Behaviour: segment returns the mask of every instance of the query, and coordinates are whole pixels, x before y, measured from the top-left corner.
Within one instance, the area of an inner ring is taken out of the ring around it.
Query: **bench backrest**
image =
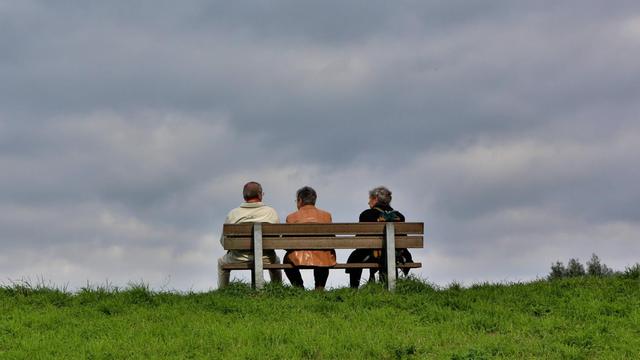
[[[319,224],[273,224],[263,223],[261,229],[263,249],[334,249],[383,248],[386,234],[386,223],[382,222],[375,223],[341,223]],[[225,250],[248,250],[253,249],[253,223],[245,224],[224,224],[223,229],[223,244]],[[393,224],[395,235],[395,248],[423,248],[424,223],[410,222],[404,223],[398,222]]]

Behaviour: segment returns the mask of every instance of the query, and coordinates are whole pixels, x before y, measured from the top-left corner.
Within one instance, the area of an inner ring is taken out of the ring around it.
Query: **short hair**
[[[260,184],[256,182],[252,181],[247,183],[246,183],[243,188],[243,197],[245,201],[247,201],[251,199],[259,198],[261,197],[263,192]]]
[[[370,198],[374,198],[376,199],[376,203],[383,206],[386,206],[390,204],[392,199],[392,192],[387,188],[383,186],[379,186],[369,191],[369,196]]]
[[[296,199],[301,201],[303,206],[304,205],[315,205],[317,197],[317,195],[316,191],[312,188],[308,186],[305,186],[296,191],[298,192],[296,194]]]

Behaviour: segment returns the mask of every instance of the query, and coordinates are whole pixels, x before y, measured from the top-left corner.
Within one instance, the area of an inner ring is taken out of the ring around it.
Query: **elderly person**
[[[230,211],[225,220],[225,224],[250,223],[279,223],[279,218],[277,212],[273,208],[266,205],[262,202],[263,196],[262,188],[260,184],[252,181],[245,184],[243,188],[243,197],[245,201],[238,207]],[[223,265],[231,263],[253,262],[253,252],[250,250],[229,250],[224,256],[218,259],[218,287],[223,288],[229,284],[230,272],[222,269]],[[263,259],[264,263],[278,264],[280,261],[274,250],[263,250]],[[269,269],[271,282],[282,282],[282,275],[280,270],[276,269]],[[222,236],[220,240],[222,244]]]
[[[299,268],[313,268],[315,284],[315,290],[323,290],[327,281],[330,267],[336,265],[336,254],[334,250],[288,250],[282,262],[291,264],[296,267],[292,269],[285,269],[285,273],[293,286],[304,288],[304,284],[300,272]],[[288,215],[286,219],[286,223],[332,223],[332,218],[330,213],[315,207],[317,196],[316,192],[312,187],[305,186],[298,190],[296,194],[296,203],[298,210]]]
[[[406,217],[398,211],[393,209],[390,205],[392,198],[392,194],[390,190],[384,186],[380,186],[369,191],[369,200],[368,202],[369,208],[361,213],[359,217],[359,222],[404,222]],[[349,257],[346,263],[375,262],[382,264],[384,260],[381,255],[382,251],[375,249],[355,249]],[[359,287],[362,273],[362,269],[346,269],[346,272],[350,274],[350,287],[356,289]],[[406,249],[398,249],[396,257],[401,256],[403,262],[412,262],[411,255]],[[370,273],[370,282],[374,279],[375,270],[372,269]]]

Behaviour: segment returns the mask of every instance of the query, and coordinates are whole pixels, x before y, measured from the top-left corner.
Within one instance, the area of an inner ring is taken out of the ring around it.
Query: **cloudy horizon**
[[[242,185],[251,179],[263,184],[266,203],[276,208],[282,220],[295,209],[295,191],[306,184],[318,190],[318,206],[332,213],[335,222],[353,222],[367,206],[367,191],[382,184],[393,190],[393,205],[411,221],[425,222],[425,247],[413,256],[425,266],[413,273],[437,284],[532,280],[548,275],[552,262],[578,258],[585,262],[594,253],[616,271],[640,261],[640,170],[636,164],[640,150],[640,4],[632,1],[515,2],[498,0],[476,3],[462,1],[338,2],[279,1],[256,3],[189,0],[178,3],[155,1],[93,3],[72,1],[0,0],[0,248],[0,283],[34,278],[74,289],[88,284],[147,282],[154,288],[201,291],[216,288],[216,259],[224,253],[218,241],[225,214],[241,202]],[[347,286],[347,275],[337,270],[330,273],[329,287]],[[302,271],[308,287],[312,281],[309,271]],[[231,275],[247,280],[248,273]]]

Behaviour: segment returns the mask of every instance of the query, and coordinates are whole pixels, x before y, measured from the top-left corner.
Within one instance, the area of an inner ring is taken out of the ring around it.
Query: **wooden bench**
[[[387,286],[389,290],[394,290],[397,277],[397,268],[419,268],[423,265],[419,262],[400,264],[396,264],[395,253],[395,248],[423,248],[424,223],[380,223],[342,223],[320,224],[271,224],[265,223],[225,224],[223,228],[223,246],[225,250],[252,250],[254,255],[254,261],[250,262],[227,264],[222,267],[223,271],[242,270],[252,270],[252,286],[258,289],[262,288],[264,284],[264,278],[263,269],[280,269],[293,268],[292,264],[263,264],[263,250],[279,249],[283,250],[296,249],[315,250],[338,249],[383,249],[384,265],[376,263],[339,263],[329,268],[336,269],[358,268],[367,269],[379,269],[387,275]]]

